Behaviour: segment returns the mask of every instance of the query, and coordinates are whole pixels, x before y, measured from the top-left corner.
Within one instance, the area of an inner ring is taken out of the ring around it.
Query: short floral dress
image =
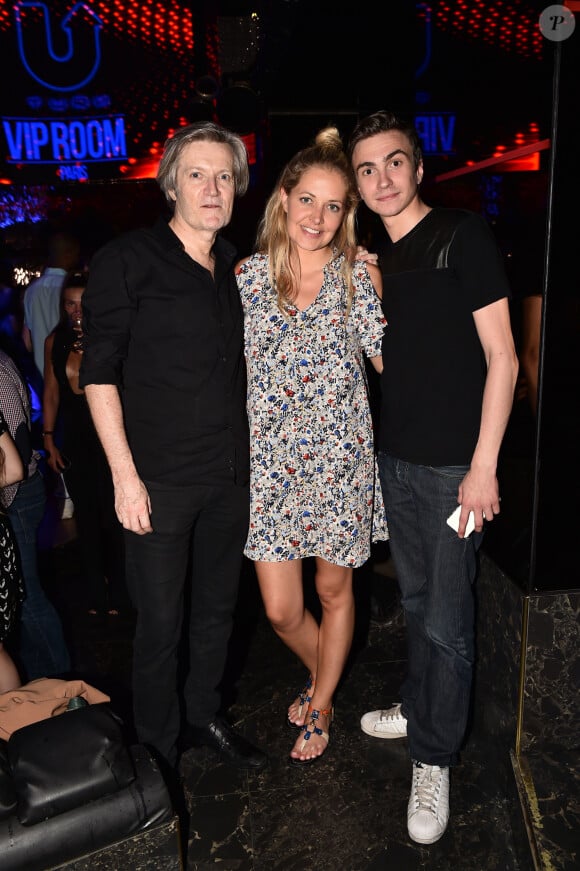
[[[379,480],[364,358],[380,355],[382,337],[386,321],[365,265],[357,261],[353,272],[354,298],[346,320],[347,290],[339,269],[343,255],[334,258],[325,268],[323,284],[315,301],[304,311],[290,307],[286,316],[281,312],[268,276],[268,258],[256,253],[237,270],[237,279],[244,309],[251,453],[251,504],[249,533],[244,554],[254,561],[280,561],[317,556],[339,566],[358,567],[369,558],[371,541],[388,540],[388,531]]]

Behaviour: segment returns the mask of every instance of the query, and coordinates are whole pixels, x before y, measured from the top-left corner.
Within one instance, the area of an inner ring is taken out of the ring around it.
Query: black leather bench
[[[3,871],[41,871],[61,867],[79,858],[100,854],[102,859],[91,864],[96,868],[120,868],[118,858],[107,865],[105,848],[121,845],[127,842],[126,852],[132,855],[134,864],[141,850],[144,860],[157,839],[151,833],[163,833],[163,871],[182,868],[178,821],[164,780],[156,762],[143,745],[115,746],[115,734],[94,738],[95,727],[84,729],[89,720],[72,711],[15,731],[8,741],[0,741],[0,866]],[[96,753],[85,745],[100,742]],[[91,711],[91,716],[107,712]],[[54,740],[57,733],[63,741]]]

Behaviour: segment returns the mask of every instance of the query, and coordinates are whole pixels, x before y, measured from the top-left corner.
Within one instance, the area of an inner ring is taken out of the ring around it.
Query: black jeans
[[[85,608],[104,612],[110,608],[126,612],[128,604],[125,578],[123,530],[116,516],[114,505],[114,493],[110,469],[100,445],[92,439],[65,444],[65,452],[69,457],[72,465],[63,474],[67,489],[73,502],[80,554]]]
[[[176,744],[181,722],[178,688],[178,653],[183,627],[185,598],[190,599],[188,639],[189,643],[189,671],[184,688],[186,716],[192,726],[206,726],[215,716],[221,704],[219,685],[223,676],[239,586],[243,547],[247,536],[249,517],[249,488],[232,485],[171,487],[145,482],[151,498],[153,533],[141,535],[125,532],[127,583],[137,614],[133,651],[133,697],[135,725],[139,741],[152,747],[172,766],[177,760]]]

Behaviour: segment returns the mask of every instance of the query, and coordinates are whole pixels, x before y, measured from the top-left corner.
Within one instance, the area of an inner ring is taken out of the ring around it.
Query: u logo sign
[[[14,8],[19,53],[24,67],[33,78],[42,85],[52,90],[68,92],[80,89],[93,78],[100,64],[100,33],[102,22],[92,9],[84,3],[78,2],[67,12],[55,34],[59,46],[54,47],[49,10],[45,3],[30,1],[17,3]]]

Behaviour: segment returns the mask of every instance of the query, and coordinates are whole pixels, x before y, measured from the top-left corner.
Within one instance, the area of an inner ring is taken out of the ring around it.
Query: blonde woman
[[[369,558],[371,541],[388,538],[375,456],[365,368],[365,355],[379,373],[382,369],[381,342],[385,323],[379,299],[380,277],[377,267],[356,260],[355,215],[358,197],[351,170],[335,127],[320,131],[314,143],[295,155],[283,170],[264,211],[254,255],[237,265],[237,279],[244,309],[251,450],[251,515],[245,555],[254,561],[266,613],[276,633],[304,664],[307,674],[305,688],[288,707],[288,722],[301,730],[289,756],[293,765],[311,764],[320,758],[328,746],[334,695],[352,644],[354,623],[353,570]],[[320,621],[305,607],[302,573],[304,559],[315,560],[315,584],[321,607]]]

